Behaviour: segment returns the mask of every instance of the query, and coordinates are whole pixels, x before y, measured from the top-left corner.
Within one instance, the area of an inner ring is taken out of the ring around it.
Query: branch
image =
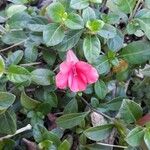
[[[8,47],[0,50],[0,52],[3,52],[8,50],[19,45],[20,45],[26,41],[27,40],[22,40],[24,41],[19,42]]]
[[[135,15],[137,10],[139,7],[140,3],[144,2],[142,1],[144,0],[138,0],[138,1],[133,11],[130,15],[128,20],[131,21]]]
[[[107,115],[99,111],[94,108],[82,97],[80,97],[83,102],[94,112],[95,112],[99,114],[112,121],[114,121],[114,119]]]
[[[107,0],[103,0],[103,1],[100,8],[100,12],[104,12],[106,4],[107,4]]]
[[[5,136],[0,138],[0,141],[2,141],[2,140],[10,138],[16,135],[21,133],[32,129],[32,127],[29,123],[28,125],[22,128],[17,130],[15,134]]]

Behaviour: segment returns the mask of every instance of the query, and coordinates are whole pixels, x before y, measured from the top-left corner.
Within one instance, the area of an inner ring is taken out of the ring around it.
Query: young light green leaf
[[[86,136],[88,138],[94,141],[100,141],[107,138],[110,134],[111,130],[112,130],[113,126],[112,124],[106,124],[108,125],[103,125],[89,128],[84,131],[84,133]]]
[[[104,25],[104,22],[101,20],[93,19],[95,20],[91,20],[87,21],[86,26],[91,32],[96,33],[102,29]]]
[[[126,138],[127,143],[132,146],[134,147],[139,146],[141,145],[144,135],[144,131],[142,127],[137,127],[135,128],[129,132],[129,133]]]
[[[52,24],[47,25],[43,32],[43,39],[46,44],[46,45],[51,46],[53,46],[59,44],[63,40],[65,36],[64,30],[61,25],[54,23],[50,23]]]
[[[65,9],[63,5],[59,2],[54,2],[52,3],[46,8],[47,12],[48,15],[53,22],[61,22],[67,18],[67,13],[65,13]]]
[[[70,14],[69,14],[67,18],[64,22],[67,27],[74,30],[83,29],[84,28],[84,24],[83,20],[78,14],[72,13]]]
[[[71,146],[71,144],[66,140],[64,140],[60,145],[58,148],[58,150],[70,150]]]
[[[145,62],[150,59],[150,43],[146,41],[136,41],[134,42],[133,42],[129,44],[124,48],[122,50],[120,54],[120,56],[124,58],[126,60],[131,64],[141,64]]]
[[[108,91],[106,84],[101,80],[99,81],[98,81],[95,83],[94,88],[95,92],[98,97],[98,98],[103,99],[104,99]]]
[[[30,79],[31,75],[30,77],[30,72],[26,69],[23,67],[15,65],[11,65],[8,69],[7,76],[8,80],[10,80],[12,82],[17,83],[21,83],[26,81],[30,81],[31,77]]]
[[[89,6],[89,0],[71,0],[70,5],[73,9],[80,9],[78,10],[83,9]]]
[[[74,127],[78,125],[83,121],[86,116],[87,116],[88,112],[83,112],[85,113],[73,113],[64,115],[58,118],[56,122],[57,122],[57,125],[65,129],[68,129]]]
[[[53,82],[52,81],[53,72],[47,69],[37,69],[31,72],[32,81],[40,85],[44,85],[42,86],[46,85],[44,86],[49,85]]]
[[[5,70],[5,64],[4,60],[0,54],[0,76],[1,78]]]
[[[26,10],[28,8],[24,5],[18,5],[20,4],[16,5],[11,5],[6,11],[8,17],[10,17],[17,13],[20,13]]]
[[[23,91],[21,94],[21,105],[28,110],[32,110],[36,108],[40,103],[40,102],[33,99],[26,95],[27,94]]]
[[[96,60],[94,59],[97,59],[100,54],[101,48],[100,40],[99,40],[97,36],[93,36],[89,35],[85,37],[83,43],[83,49],[85,58],[89,61],[88,62],[92,63]]]
[[[123,119],[126,123],[131,123],[135,122],[142,117],[142,112],[143,114],[141,106],[133,101],[128,99],[124,99],[120,108],[118,116]]]

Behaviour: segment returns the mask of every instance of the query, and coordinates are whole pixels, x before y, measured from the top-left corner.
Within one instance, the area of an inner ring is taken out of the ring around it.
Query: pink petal
[[[64,74],[61,72],[59,72],[56,76],[55,78],[56,82],[56,87],[61,89],[65,89],[67,86],[68,74]]]
[[[82,61],[80,61],[76,63],[76,68],[78,72],[82,72],[86,77],[87,78],[87,82],[90,84],[94,83],[98,80],[99,76],[97,71],[94,67],[87,63]]]
[[[72,50],[69,50],[67,53],[67,59],[66,57],[67,62],[74,62],[75,63],[79,61],[78,59]]]
[[[72,68],[73,64],[70,62],[65,61],[61,63],[60,66],[60,72],[62,72],[64,74],[68,73]]]
[[[70,73],[68,77],[68,85],[71,91],[75,92],[84,91],[86,89],[87,83],[82,80],[83,79],[78,76],[79,75],[74,76],[73,73]]]

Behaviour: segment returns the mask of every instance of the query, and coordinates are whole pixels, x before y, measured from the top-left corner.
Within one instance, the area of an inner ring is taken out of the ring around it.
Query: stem
[[[94,108],[82,97],[80,97],[83,102],[93,111],[99,114],[112,121],[114,121],[114,119],[107,115],[99,111]]]
[[[25,67],[28,66],[38,65],[42,63],[40,62],[33,62],[33,63],[21,64],[20,65]]]
[[[28,125],[22,128],[17,130],[15,134],[5,136],[0,138],[0,141],[2,141],[2,140],[10,138],[16,135],[21,133],[32,129],[32,127],[29,123]]]
[[[27,40],[22,40],[24,41],[19,42],[8,47],[0,50],[0,52],[3,52],[8,50],[21,44],[25,42]]]
[[[138,8],[141,2],[143,2],[143,0],[138,0],[138,1],[133,11],[130,15],[128,21],[129,22],[132,20],[135,15]]]
[[[104,12],[106,4],[107,4],[107,0],[103,0],[103,1],[100,8],[100,12]]]
[[[109,144],[98,142],[99,145],[101,145],[105,146],[118,148],[127,149],[128,147],[127,146],[115,145]]]

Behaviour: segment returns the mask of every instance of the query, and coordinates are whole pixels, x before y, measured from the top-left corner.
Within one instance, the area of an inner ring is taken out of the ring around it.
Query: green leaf
[[[50,23],[52,24],[47,25],[43,32],[43,39],[45,43],[49,46],[53,46],[59,44],[64,39],[65,35],[63,27],[61,25],[54,23]]]
[[[102,0],[90,0],[91,3],[102,3]]]
[[[25,4],[29,2],[29,0],[9,0],[12,2],[16,4]]]
[[[89,7],[85,9],[84,8],[82,15],[82,17],[85,23],[87,23],[87,21],[96,19],[96,15],[94,10],[90,7]]]
[[[49,103],[51,106],[52,107],[57,107],[58,103],[57,95],[53,92],[50,92],[44,91],[44,101],[45,103]]]
[[[21,94],[21,105],[28,110],[32,110],[36,108],[37,107],[39,107],[37,106],[41,103],[40,102],[33,99],[26,95],[27,94],[23,91]]]
[[[60,145],[58,148],[58,150],[70,150],[71,146],[69,142],[66,140],[64,140]]]
[[[39,149],[44,150],[56,150],[56,147],[54,146],[52,141],[48,140],[45,140],[41,142],[38,144]]]
[[[110,66],[109,61],[106,55],[100,55],[93,63],[93,64],[96,68],[99,74],[107,74],[110,70]]]
[[[25,61],[28,62],[32,62],[36,61],[36,60],[38,56],[38,50],[36,46],[34,45],[36,44],[31,44],[29,43],[25,49],[24,53],[25,51]]]
[[[6,11],[8,17],[10,17],[17,13],[20,13],[26,10],[28,8],[26,6],[22,5],[21,5],[17,4],[19,5],[11,5]]]
[[[20,13],[14,14],[12,17],[7,20],[7,24],[8,24],[10,29],[15,29],[13,28],[18,29],[22,28],[27,27],[28,22],[32,20],[30,19],[32,19],[30,15],[24,12],[22,12]],[[23,18],[25,19],[22,19]]]
[[[83,113],[73,113],[64,115],[58,118],[56,122],[57,122],[57,125],[65,129],[71,128],[76,126],[80,124],[84,119],[87,115],[88,113],[89,112],[85,112]]]
[[[83,29],[84,28],[84,24],[83,20],[78,14],[72,13],[70,14],[69,14],[67,18],[64,22],[65,25],[69,28],[74,30]]]
[[[61,22],[67,18],[67,13],[65,13],[65,9],[63,5],[61,3],[57,2],[54,2],[52,3],[46,8],[47,12],[48,15],[53,22],[59,22],[57,23]]]
[[[100,41],[97,36],[93,36],[89,35],[90,36],[86,36],[84,39],[83,44],[83,49],[85,58],[89,61],[87,62],[90,62],[91,63],[95,61],[95,59],[97,59],[101,51],[101,45]]]
[[[65,107],[64,110],[64,114],[75,113],[79,112],[78,111],[78,104],[76,99],[72,99]]]
[[[125,13],[132,13],[132,11],[136,3],[136,0],[115,0],[115,4],[117,5],[119,9]]]
[[[128,99],[124,99],[120,108],[118,116],[123,119],[126,123],[131,123],[135,122],[142,117],[142,109],[139,104],[138,104],[133,101]]]
[[[146,41],[136,41],[134,42],[133,42],[129,44],[124,48],[122,50],[120,54],[121,58],[122,57],[130,63],[133,64],[141,64],[145,62],[150,59],[150,43]]]
[[[105,26],[97,33],[102,37],[107,39],[114,38],[116,35],[116,28],[111,25],[107,24],[103,25]]]
[[[6,61],[7,64],[9,65],[14,64],[12,65],[17,65],[21,60],[23,57],[23,51],[22,50],[18,50],[9,55]]]
[[[67,32],[65,37],[62,42],[55,47],[58,51],[66,51],[74,47],[78,42],[81,36],[81,34],[84,32],[81,30],[75,30],[73,31],[69,31]]]
[[[53,142],[56,146],[59,146],[61,142],[58,136],[52,132],[48,131],[45,127],[37,124],[38,125],[35,125],[33,129],[33,133],[35,141],[39,143],[45,140],[49,140]]]
[[[150,148],[150,130],[148,129],[146,129],[146,131],[144,135],[144,140],[146,145],[149,150]]]
[[[15,65],[11,65],[8,69],[7,76],[8,80],[10,80],[12,82],[17,83],[21,83],[26,81],[30,81],[31,75],[30,77],[30,72],[26,69],[23,67]]]
[[[145,0],[145,7],[149,9],[150,9],[150,0]]]
[[[1,119],[0,124],[0,130],[1,128],[0,133],[7,134],[14,134],[15,133],[17,128],[16,121],[16,117],[14,111],[10,110],[6,110],[8,111],[4,111],[6,112],[0,115],[0,121]]]
[[[101,80],[99,81],[97,81],[94,86],[95,92],[98,97],[98,98],[103,99],[104,99],[108,91],[107,87],[103,81]]]
[[[47,69],[37,69],[31,72],[32,81],[40,85],[47,86],[45,85],[50,85],[52,81],[53,72]]]
[[[104,24],[105,23],[101,20],[93,19],[95,20],[91,20],[87,21],[86,26],[91,32],[95,33],[99,31],[103,28]]]
[[[2,76],[5,71],[5,64],[4,60],[0,54],[0,77],[2,77]]]
[[[150,10],[148,9],[143,9],[139,11],[136,16],[135,19],[139,24],[141,28],[144,32],[148,39],[150,40],[150,19],[149,21],[150,15]]]
[[[83,9],[89,6],[89,0],[77,0],[79,1],[75,0],[71,0],[70,5],[73,9],[80,9],[78,10]]]
[[[84,131],[84,133],[86,136],[88,138],[94,141],[100,141],[107,138],[110,134],[111,130],[112,130],[113,126],[112,124],[106,124],[108,125],[103,125],[89,128]]]
[[[16,98],[16,96],[10,93],[6,92],[0,92],[0,111],[3,111],[9,108],[14,102]]]
[[[143,140],[144,135],[144,131],[142,127],[137,127],[135,128],[129,132],[129,133],[126,138],[127,143],[132,146],[134,147],[139,146],[140,146]]]
[[[2,41],[6,44],[13,44],[25,41],[27,38],[24,31],[10,31],[12,32],[8,32],[2,36]]]
[[[122,33],[118,30],[116,35],[114,36],[116,37],[110,38],[107,42],[107,44],[110,50],[115,51],[119,51],[123,46],[124,41],[124,37]]]
[[[141,72],[144,76],[149,77],[150,77],[150,65],[146,65],[144,69],[140,70],[140,74]]]

